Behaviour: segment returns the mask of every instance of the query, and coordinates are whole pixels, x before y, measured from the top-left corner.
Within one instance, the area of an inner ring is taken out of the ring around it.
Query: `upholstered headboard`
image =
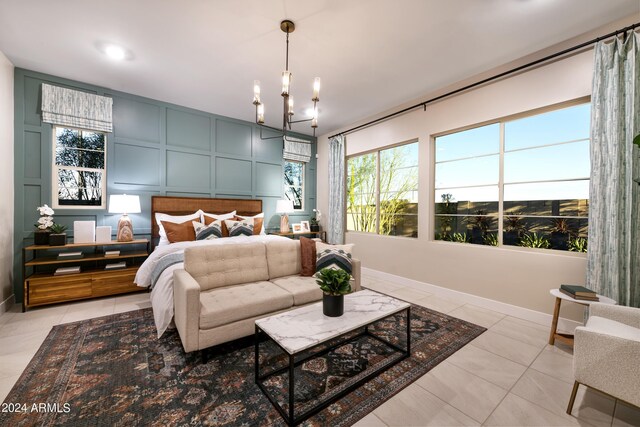
[[[256,199],[237,199],[215,198],[178,197],[166,196],[152,196],[151,203],[151,217],[152,239],[152,245],[155,246],[159,237],[159,228],[155,220],[155,213],[165,213],[171,215],[188,215],[200,209],[207,213],[222,214],[236,210],[238,215],[249,216],[257,215],[262,212],[262,200]]]

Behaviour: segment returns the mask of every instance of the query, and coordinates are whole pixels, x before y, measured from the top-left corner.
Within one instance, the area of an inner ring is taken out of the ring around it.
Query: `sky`
[[[588,199],[590,167],[589,148],[590,104],[583,104],[516,120],[505,122],[505,136],[504,175],[505,189],[504,200],[533,200]],[[485,201],[498,200],[500,125],[496,123],[436,138],[436,202],[440,202],[440,194],[451,193],[456,201]],[[552,181],[556,180],[575,180],[565,181],[527,183],[533,181]],[[473,188],[457,188],[463,186],[480,186]]]

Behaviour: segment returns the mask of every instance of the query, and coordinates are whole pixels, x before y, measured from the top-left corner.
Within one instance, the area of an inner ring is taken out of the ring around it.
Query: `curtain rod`
[[[422,106],[426,110],[426,105],[442,99],[468,90],[492,81],[556,58],[596,43],[603,40],[631,31],[640,26],[639,22],[591,40],[563,50],[534,61],[528,63],[490,77],[444,94],[427,100],[387,115],[330,136],[330,138],[351,133],[370,126],[415,109]]]

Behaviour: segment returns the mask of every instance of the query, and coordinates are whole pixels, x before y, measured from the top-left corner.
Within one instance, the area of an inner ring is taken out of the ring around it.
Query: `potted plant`
[[[525,226],[523,222],[524,219],[521,217],[519,213],[515,213],[515,215],[505,217],[505,227],[503,235],[503,244],[517,246],[519,243],[523,233],[525,230]]]
[[[320,226],[319,222],[322,214],[319,210],[313,208],[314,216],[310,218],[310,231],[315,232],[319,232],[320,230]]]
[[[40,217],[35,225],[36,229],[34,233],[34,245],[49,245],[49,240],[50,228],[53,224],[53,217],[54,212],[52,208],[45,204],[46,205],[36,208],[40,215]]]
[[[569,232],[569,227],[567,219],[563,218],[554,218],[553,221],[553,225],[550,238],[551,249],[564,250],[568,250]]]
[[[351,291],[351,287],[350,283],[351,275],[342,269],[338,269],[324,268],[317,273],[316,278],[316,282],[320,287],[323,292],[323,314],[330,317],[340,317],[344,312],[344,295]]]
[[[62,246],[66,245],[67,237],[65,232],[67,228],[67,226],[60,224],[55,223],[50,227],[49,244],[51,246]]]
[[[535,233],[525,233],[520,241],[519,246],[529,248],[538,248],[547,249],[551,246],[547,238],[543,236],[539,236]]]

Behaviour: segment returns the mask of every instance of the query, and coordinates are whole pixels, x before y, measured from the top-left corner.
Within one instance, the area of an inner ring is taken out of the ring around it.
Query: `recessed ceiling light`
[[[112,59],[117,60],[122,60],[126,57],[126,53],[124,49],[121,47],[114,45],[109,45],[105,47],[105,54]]]

